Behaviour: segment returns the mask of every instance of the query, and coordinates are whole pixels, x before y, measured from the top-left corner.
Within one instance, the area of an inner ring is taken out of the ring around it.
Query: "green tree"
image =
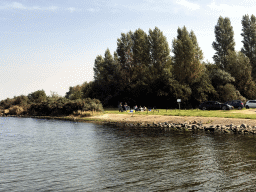
[[[28,95],[28,99],[32,102],[40,103],[41,102],[46,101],[47,97],[45,91],[43,90],[40,90],[33,92],[29,94]]]
[[[244,101],[245,99],[235,87],[233,84],[227,83],[227,84],[219,86],[217,90],[218,90],[219,96],[219,100],[223,102],[229,101],[232,100],[240,100]]]
[[[233,27],[231,25],[230,19],[226,17],[224,18],[220,16],[218,20],[217,24],[215,27],[215,40],[212,45],[215,51],[216,51],[214,57],[213,55],[213,60],[214,60],[216,65],[221,69],[225,69],[227,65],[227,58],[226,58],[229,52],[230,51],[234,51],[235,46],[234,37]]]
[[[118,56],[118,60],[121,68],[122,73],[122,77],[125,81],[127,85],[128,84],[131,82],[132,78],[132,71],[134,66],[133,57],[133,46],[134,42],[132,38],[133,34],[131,31],[126,34],[125,33],[121,33],[121,38],[118,38],[117,41],[117,49],[116,51]]]
[[[185,26],[182,29],[178,27],[177,33],[178,33],[177,37],[173,41],[173,47],[172,52],[174,53],[173,60],[173,67],[175,76],[178,81],[182,84],[186,84],[190,85],[198,81],[203,73],[204,67],[201,62],[203,58],[203,54],[199,46],[198,45],[196,37],[193,31],[192,30],[189,34]]]
[[[249,15],[244,15],[242,19],[242,31],[241,35],[243,36],[242,44],[243,42],[243,47],[241,50],[249,59],[252,66],[252,74],[255,79],[256,75],[256,17],[253,15],[252,14],[250,18]]]
[[[94,70],[94,74],[95,82],[90,84],[90,92],[85,93],[84,91],[82,98],[83,97],[90,97],[100,99],[105,106],[119,91],[118,90],[118,84],[123,81],[118,80],[123,76],[121,75],[120,74],[120,62],[115,51],[114,55],[114,59],[109,50],[108,48],[105,52],[104,58],[103,56],[97,56],[96,60],[95,58]]]
[[[214,68],[210,70],[209,71],[209,76],[212,82],[212,84],[216,89],[219,86],[223,86],[229,83],[231,83],[235,82],[235,78],[231,76],[231,74],[225,71],[218,68]]]
[[[94,69],[93,67],[94,73],[94,79],[97,80],[101,80],[103,79],[103,75],[102,75],[104,72],[104,68],[103,64],[104,60],[102,56],[100,55],[98,55],[95,60],[94,65]]]
[[[79,85],[75,85],[77,86],[71,87],[69,89],[70,95],[67,97],[68,99],[73,100],[81,99],[82,97],[82,93],[81,86]]]
[[[227,57],[227,62],[228,64],[226,69],[235,79],[235,80],[234,84],[237,90],[244,96],[248,98],[252,99],[256,97],[256,87],[254,81],[252,81],[252,74],[251,76],[252,70],[250,69],[252,69],[249,58],[244,54],[241,52],[237,52],[233,51],[232,53],[231,51]]]
[[[133,33],[132,37],[133,41],[133,49],[132,47],[133,55],[133,61],[134,65],[133,74],[133,78],[142,82],[145,83],[149,77],[149,73],[150,55],[150,49],[148,40],[148,36],[142,29],[138,29]]]
[[[154,78],[158,78],[163,71],[163,69],[167,67],[166,65],[167,65],[171,58],[170,55],[170,50],[168,42],[162,31],[156,27],[155,26],[154,30],[149,29],[149,33],[148,37],[149,41],[150,58],[150,62],[151,76]]]

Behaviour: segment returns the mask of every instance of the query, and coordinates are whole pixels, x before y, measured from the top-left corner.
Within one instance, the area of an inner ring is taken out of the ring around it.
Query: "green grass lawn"
[[[252,119],[256,119],[256,108],[255,110],[255,114],[243,114],[244,110],[248,110],[247,109],[239,110],[233,109],[235,110],[208,110],[204,111],[199,109],[191,109],[187,110],[181,109],[182,110],[176,109],[171,109],[173,110],[167,109],[169,110],[163,109],[158,109],[153,111],[137,112],[133,112],[132,114],[135,115],[157,115],[176,116],[187,116],[206,117],[214,117],[233,118]],[[132,113],[126,112],[119,112],[117,108],[105,108],[104,110],[104,114],[130,114]],[[233,113],[234,111],[239,112],[237,113]]]

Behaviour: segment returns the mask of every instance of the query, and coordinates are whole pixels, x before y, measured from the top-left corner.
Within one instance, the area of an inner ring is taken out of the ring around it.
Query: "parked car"
[[[245,105],[246,109],[252,108],[256,108],[256,100],[248,100]]]
[[[204,102],[199,105],[199,109],[204,110],[212,110],[210,109],[215,110],[228,110],[233,108],[233,106],[227,104],[223,104],[217,101],[208,101]]]
[[[233,106],[235,108],[240,109],[244,108],[244,105],[242,101],[240,100],[235,100],[231,101],[228,101],[223,104],[227,104]]]

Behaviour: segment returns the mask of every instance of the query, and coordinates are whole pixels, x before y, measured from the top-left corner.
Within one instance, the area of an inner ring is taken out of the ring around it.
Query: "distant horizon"
[[[204,54],[204,61],[208,61],[213,62],[212,57],[215,53],[212,47],[212,42],[215,41],[214,28],[217,23],[219,16],[225,17],[229,17],[234,31],[234,37],[236,44],[236,51],[240,51],[242,47],[242,23],[241,25],[242,16],[246,14],[252,15],[256,7],[256,2],[250,2],[245,0],[241,1],[234,0],[232,3],[219,0],[212,1],[184,0],[144,0],[124,2],[120,2],[116,0],[107,1],[97,0],[90,2],[81,0],[67,1],[53,0],[49,2],[22,0],[14,1],[0,1],[0,20],[1,26],[0,33],[1,37],[0,78],[0,100],[21,95],[27,95],[35,91],[43,89],[49,96],[51,90],[62,96],[69,91],[69,87],[79,85],[85,82],[93,81],[93,72],[94,60],[97,55],[104,55],[105,50],[109,48],[112,55],[116,49],[116,43],[121,34],[133,31],[139,28],[143,30],[148,34],[149,29],[159,28],[167,38],[170,48],[172,48],[172,40],[177,37],[177,29],[186,26],[188,31],[193,30],[197,38],[198,43]]]

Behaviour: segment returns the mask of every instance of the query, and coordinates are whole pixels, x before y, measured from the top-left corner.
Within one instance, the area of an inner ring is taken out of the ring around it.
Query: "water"
[[[254,191],[256,187],[256,135],[236,135],[204,133],[180,132],[169,132],[116,128],[88,123],[80,123],[51,120],[43,120],[27,118],[0,117],[0,191],[233,191]]]

